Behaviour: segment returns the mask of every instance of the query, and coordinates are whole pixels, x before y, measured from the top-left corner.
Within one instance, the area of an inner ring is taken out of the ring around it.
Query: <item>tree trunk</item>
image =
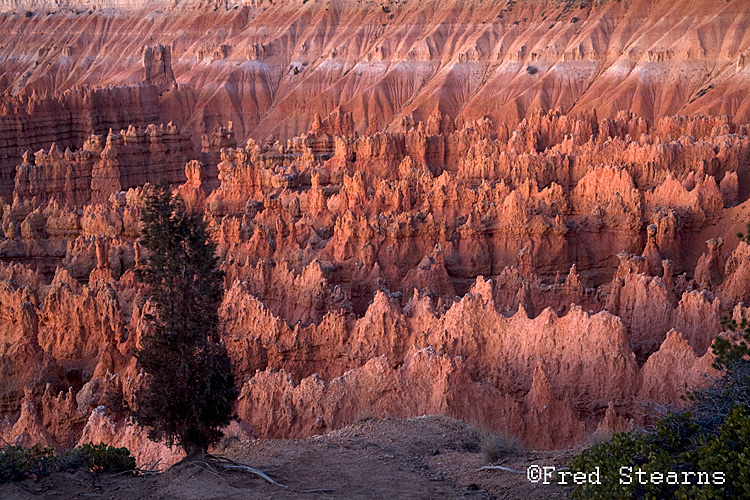
[[[170,467],[172,469],[189,464],[195,462],[204,461],[207,456],[207,448],[197,445],[193,445],[190,450],[185,457]]]

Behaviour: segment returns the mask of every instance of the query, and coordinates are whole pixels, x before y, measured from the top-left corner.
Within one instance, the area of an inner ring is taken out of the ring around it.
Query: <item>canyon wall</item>
[[[36,151],[40,148],[49,148],[50,144],[55,143],[62,148],[80,149],[91,134],[104,134],[110,129],[119,130],[130,125],[142,127],[158,120],[157,103],[157,89],[152,85],[135,85],[94,89],[86,88],[77,88],[50,94],[36,94],[15,96],[3,95],[0,99],[0,189],[7,190],[8,183],[12,183],[15,166],[25,150]]]
[[[104,202],[113,194],[149,182],[156,183],[164,180],[171,184],[185,181],[184,166],[188,160],[197,156],[189,135],[180,132],[171,123],[166,126],[149,125],[145,130],[133,127],[103,136],[92,135],[86,141],[82,149],[73,153],[68,147],[63,154],[54,142],[49,151],[40,150],[33,155],[25,154],[22,163],[15,168],[16,173],[10,193],[0,189],[0,195],[7,194],[9,199],[22,198],[35,198],[37,203],[45,203],[54,198],[58,202],[73,206],[81,206],[89,202]]]

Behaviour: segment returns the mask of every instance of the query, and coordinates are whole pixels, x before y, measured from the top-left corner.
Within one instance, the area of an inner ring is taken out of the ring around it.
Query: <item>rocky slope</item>
[[[17,12],[0,16],[0,25],[17,45],[0,42],[0,83],[19,95],[6,95],[1,125],[0,204],[0,434],[4,439],[66,447],[79,441],[102,440],[131,447],[144,462],[167,452],[126,423],[116,401],[136,391],[140,377],[132,353],[149,325],[141,319],[149,305],[132,272],[143,252],[137,241],[145,184],[165,179],[174,184],[189,208],[205,215],[219,244],[226,281],[224,337],[242,385],[234,434],[263,437],[305,437],[339,428],[365,417],[444,414],[523,439],[528,447],[557,448],[587,441],[588,436],[650,423],[652,403],[680,405],[680,395],[712,374],[709,343],[721,331],[720,316],[748,317],[750,248],[733,236],[750,218],[750,133],[744,112],[742,67],[726,63],[742,53],[748,14],[737,2],[582,2],[457,3],[358,4],[342,1],[268,4],[212,9],[197,7],[127,17],[117,8],[78,14],[35,3],[30,16]],[[465,93],[457,83],[474,85],[469,77],[445,79],[445,71],[473,64],[485,68],[480,84]],[[50,59],[19,80],[24,55],[43,46]],[[690,90],[690,80],[671,78],[697,65],[704,69],[706,92]],[[565,69],[584,61],[599,69],[591,79]],[[632,72],[612,81],[612,68],[633,57]],[[577,56],[561,50],[575,41],[593,44]],[[55,51],[75,46],[65,71]],[[220,32],[226,46],[194,45]],[[431,68],[419,86],[408,68]],[[53,24],[71,39],[51,41]],[[79,84],[129,84],[87,90]],[[704,52],[690,52],[696,31]],[[485,47],[466,56],[465,46]]]
[[[177,85],[160,78],[158,104],[143,102],[148,111],[161,110],[159,121],[191,126],[197,137],[232,120],[239,139],[275,137],[284,140],[308,131],[317,113],[323,117],[336,110],[353,113],[357,133],[396,128],[403,122],[425,122],[435,111],[470,122],[485,116],[512,127],[539,107],[577,114],[597,109],[600,117],[611,117],[624,108],[650,121],[676,114],[730,114],[742,123],[749,120],[748,72],[750,14],[743,1],[635,0],[560,1],[553,0],[352,1],[259,0],[148,2],[101,0],[86,2],[51,2],[43,0],[3,0],[0,17],[0,91],[45,93],[86,86],[136,84],[149,77],[142,64],[144,55],[158,58],[151,71],[170,59]],[[171,46],[171,53],[144,51],[144,46]]]

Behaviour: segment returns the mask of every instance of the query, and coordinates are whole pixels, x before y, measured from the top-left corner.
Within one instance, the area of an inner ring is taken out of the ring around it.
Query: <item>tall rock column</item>
[[[153,46],[145,46],[143,53],[143,62],[145,70],[145,83],[154,85],[161,92],[177,87],[177,85],[171,65],[171,46],[165,46],[161,44]]]

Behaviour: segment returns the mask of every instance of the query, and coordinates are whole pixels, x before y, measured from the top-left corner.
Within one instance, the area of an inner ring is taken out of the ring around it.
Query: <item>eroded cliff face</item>
[[[591,435],[651,423],[650,403],[681,405],[680,395],[712,375],[710,343],[721,330],[721,316],[749,317],[750,248],[733,236],[750,218],[750,144],[743,64],[728,64],[750,45],[744,29],[749,13],[736,2],[567,2],[469,2],[378,5],[342,1],[325,6],[316,2],[201,6],[188,1],[160,14],[139,5],[94,3],[86,15],[36,2],[12,3],[32,12],[1,14],[0,89],[4,89],[0,132],[0,437],[25,444],[42,443],[63,447],[96,439],[130,447],[143,462],[177,454],[145,439],[143,433],[128,425],[118,400],[130,400],[141,378],[132,353],[149,326],[142,318],[150,306],[132,271],[144,253],[137,241],[145,188],[163,179],[175,186],[189,209],[204,215],[219,246],[226,291],[221,309],[225,340],[242,387],[233,434],[262,437],[304,437],[344,426],[363,417],[446,414],[522,439],[528,447],[557,448],[583,442]],[[65,40],[49,38],[52,23],[66,33]],[[697,31],[684,20],[702,19]]]
[[[624,108],[650,121],[677,114],[731,115],[743,123],[750,119],[747,72],[750,43],[747,30],[750,14],[742,1],[704,0],[507,1],[433,0],[417,2],[217,0],[139,2],[132,0],[95,0],[89,1],[3,0],[0,17],[0,91],[41,95],[76,87],[152,83],[158,92],[143,109],[163,113],[146,121],[174,122],[179,126],[190,126],[197,137],[232,120],[240,140],[273,137],[286,140],[309,130],[318,114],[323,118],[336,109],[353,113],[355,130],[361,134],[397,128],[402,122],[425,122],[435,111],[470,122],[487,116],[512,128],[536,110],[561,108],[568,115],[597,110],[600,117],[613,117]],[[85,132],[101,134],[107,129]]]
[[[13,181],[15,167],[24,151],[37,151],[41,148],[48,149],[52,143],[63,149],[80,150],[92,134],[104,134],[110,129],[119,130],[130,126],[143,127],[158,120],[157,91],[152,84],[101,88],[75,88],[50,94],[33,91],[28,94],[0,96],[0,192],[4,196]]]

